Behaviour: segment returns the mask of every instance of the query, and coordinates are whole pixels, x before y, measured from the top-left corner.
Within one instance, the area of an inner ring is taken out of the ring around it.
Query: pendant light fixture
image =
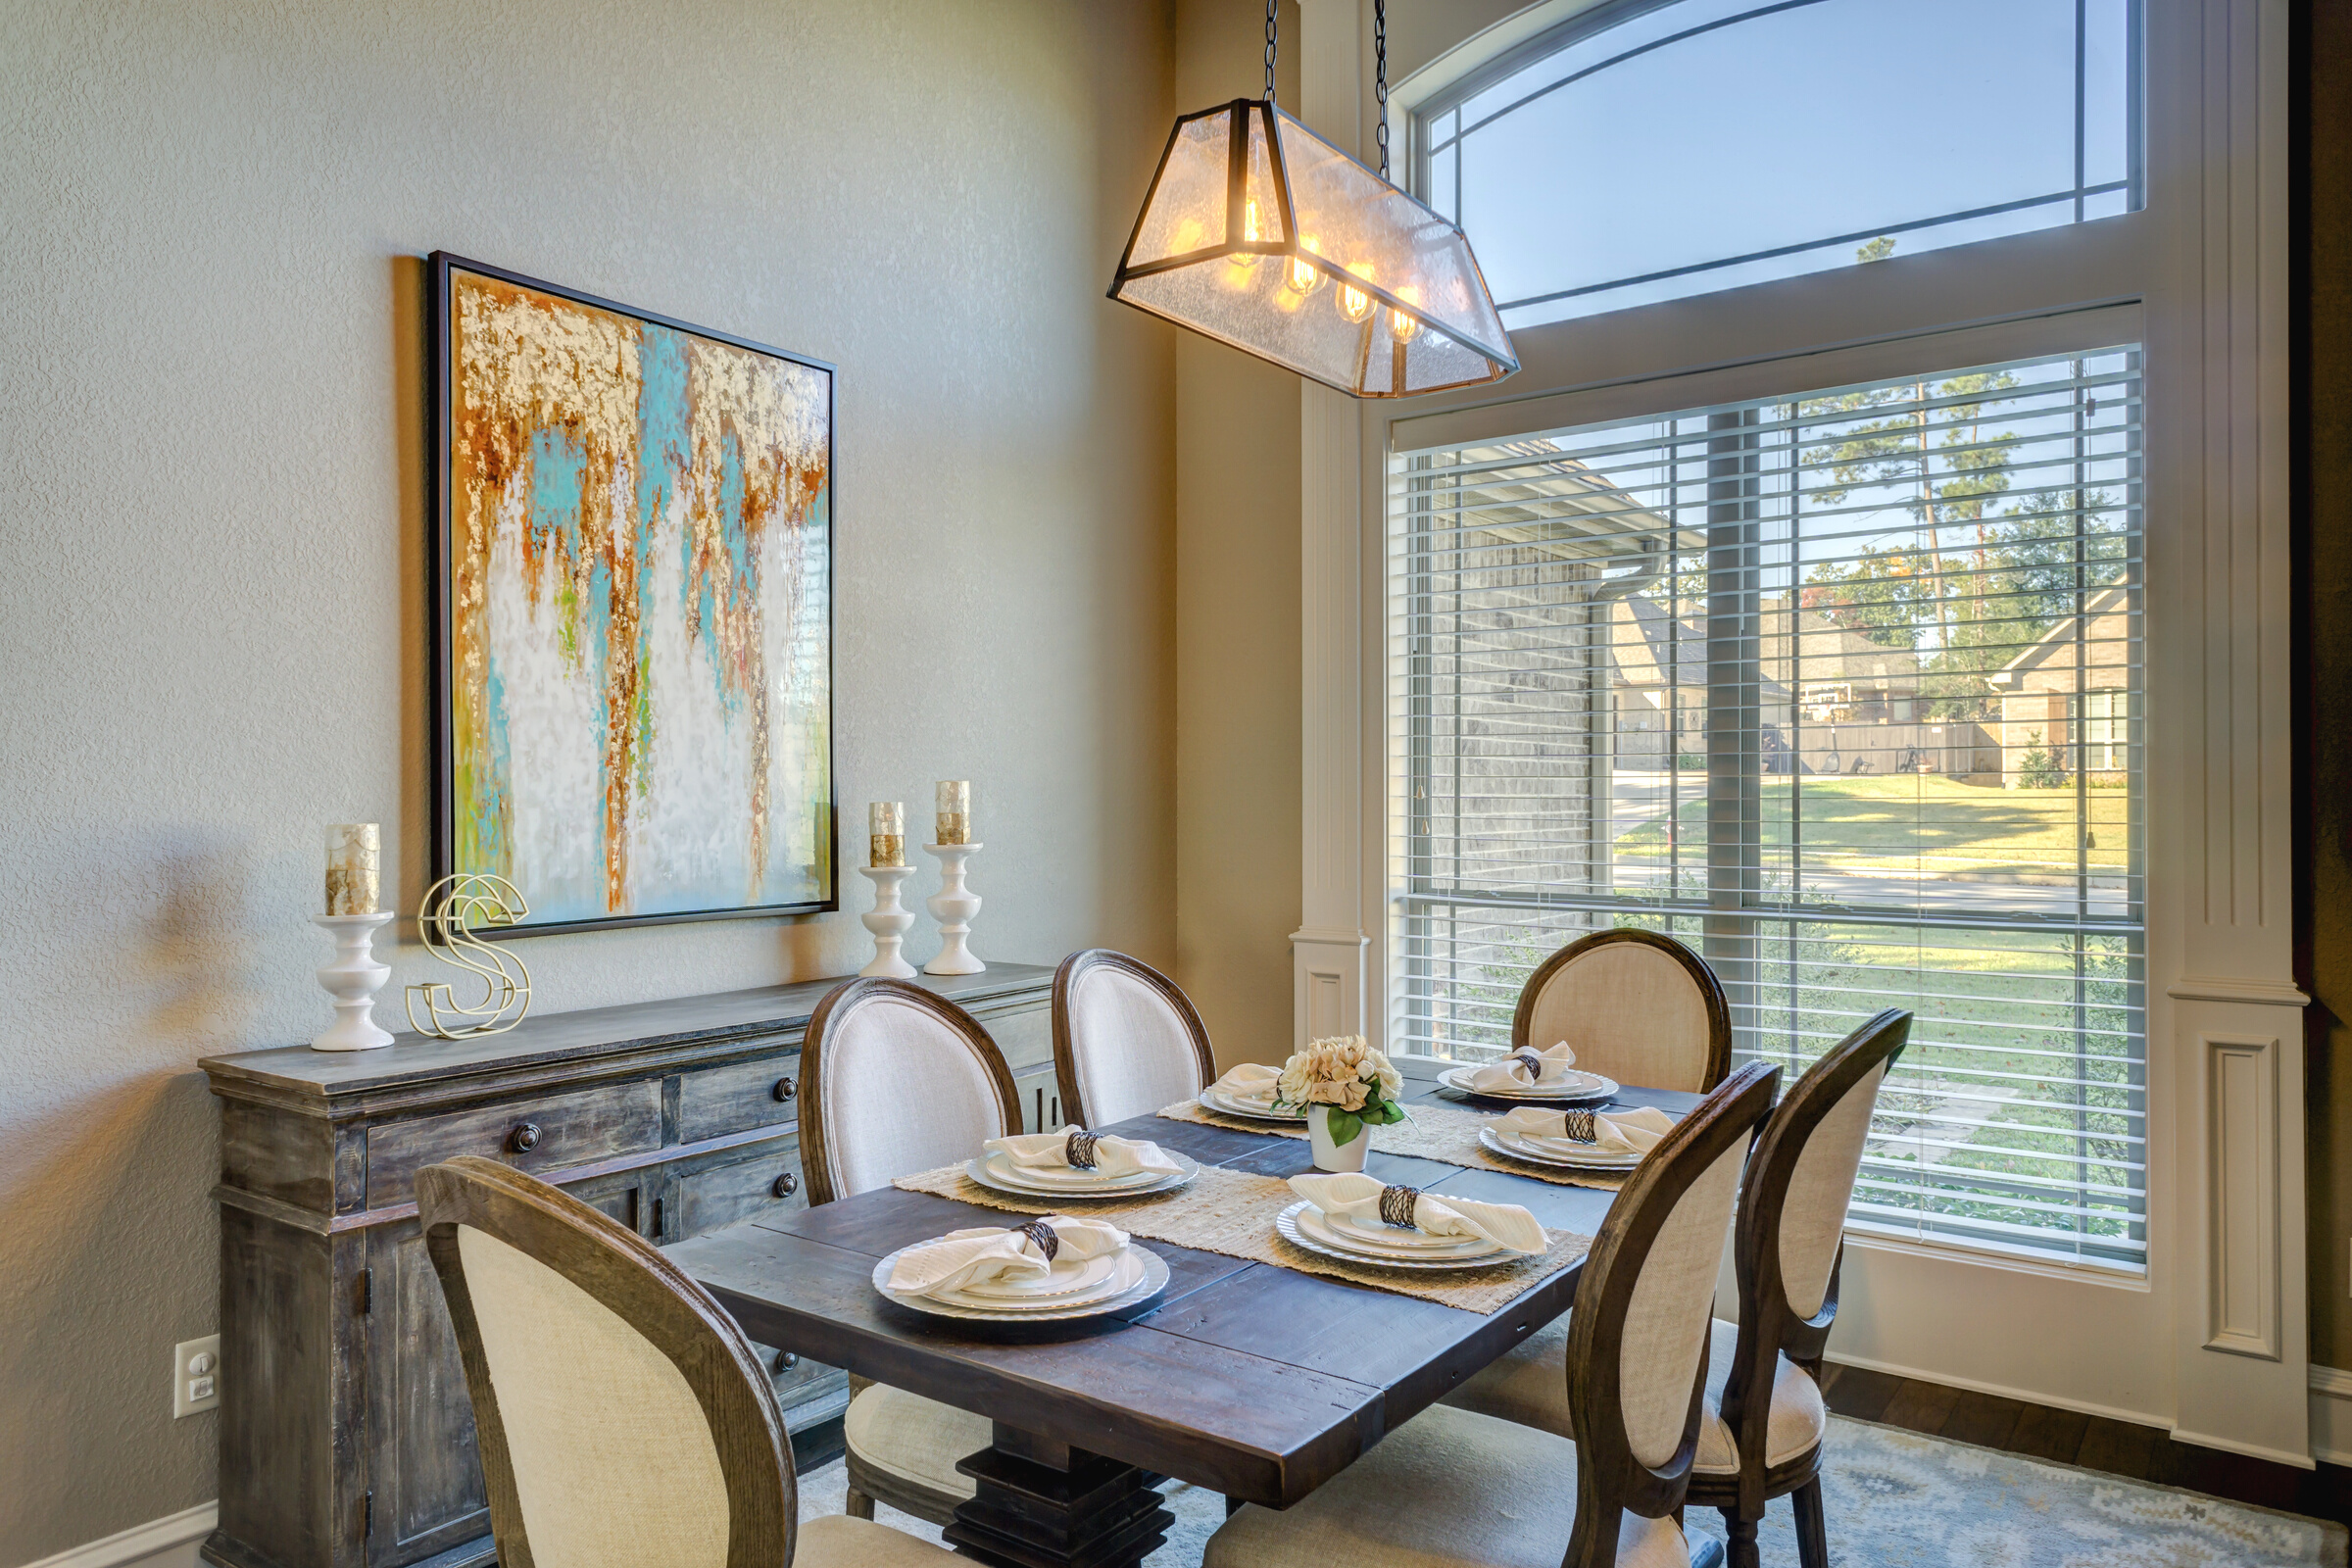
[[[1275,83],[1276,0],[1268,0],[1264,100],[1240,100],[1177,119],[1108,295],[1359,398],[1407,396],[1500,379],[1520,368],[1470,246],[1458,227],[1389,182],[1384,0],[1375,0],[1380,172],[1347,155],[1277,107]]]

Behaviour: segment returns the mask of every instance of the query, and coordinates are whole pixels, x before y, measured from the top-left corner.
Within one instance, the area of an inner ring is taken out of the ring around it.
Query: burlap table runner
[[[1297,1248],[1277,1234],[1274,1218],[1298,1198],[1284,1180],[1204,1165],[1192,1185],[1172,1194],[1125,1200],[1089,1200],[1067,1205],[999,1192],[970,1181],[959,1164],[896,1179],[895,1187],[1019,1213],[1068,1212],[1106,1219],[1137,1236],[1347,1281],[1353,1284],[1428,1299],[1482,1314],[1495,1310],[1544,1278],[1584,1256],[1592,1238],[1546,1228],[1551,1245],[1546,1254],[1476,1270],[1420,1273],[1352,1264]]]
[[[1371,1150],[1376,1152],[1425,1158],[1465,1167],[1494,1170],[1552,1183],[1614,1191],[1622,1187],[1624,1175],[1578,1172],[1504,1159],[1493,1155],[1478,1141],[1479,1128],[1494,1118],[1473,1111],[1421,1103],[1407,1107],[1412,1120],[1370,1128]],[[1300,1139],[1308,1137],[1305,1127],[1216,1115],[1194,1101],[1184,1101],[1157,1111],[1159,1117],[1255,1133]]]

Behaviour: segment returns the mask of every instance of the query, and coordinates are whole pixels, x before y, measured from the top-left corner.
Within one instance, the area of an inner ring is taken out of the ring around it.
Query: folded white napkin
[[[1520,1107],[1501,1117],[1495,1126],[1537,1147],[1566,1152],[1646,1154],[1675,1125],[1664,1112],[1653,1107],[1588,1113]],[[1572,1118],[1579,1119],[1590,1113],[1592,1136],[1589,1139],[1574,1136],[1569,1125]]]
[[[1153,1142],[1102,1134],[1093,1142],[1094,1173],[1105,1179],[1127,1176],[1146,1171],[1163,1175],[1181,1175],[1182,1167]],[[1071,1165],[1071,1136],[1084,1130],[1070,1124],[1054,1133],[989,1139],[984,1146],[990,1152],[1003,1152],[1014,1166],[1045,1169],[1086,1168]]]
[[[1526,1207],[1454,1198],[1445,1199],[1423,1194],[1411,1201],[1413,1228],[1432,1237],[1484,1238],[1520,1253],[1544,1253],[1549,1246],[1543,1227]],[[1374,1227],[1383,1222],[1382,1198],[1388,1187],[1375,1177],[1354,1173],[1294,1176],[1290,1188],[1328,1215],[1343,1215]]]
[[[1211,1087],[1222,1093],[1238,1099],[1270,1101],[1276,1096],[1281,1073],[1279,1068],[1260,1063],[1241,1063],[1226,1073]]]
[[[938,1240],[909,1248],[899,1256],[890,1276],[891,1291],[931,1297],[959,1291],[975,1283],[996,1279],[1044,1278],[1052,1268],[1044,1249],[1028,1228],[1005,1229],[990,1227],[955,1231]],[[1084,1260],[1113,1252],[1128,1245],[1127,1234],[1102,1221],[1050,1214],[1036,1223],[1051,1229],[1056,1239],[1055,1261]]]
[[[1574,1051],[1563,1041],[1544,1051],[1525,1050],[1501,1061],[1478,1069],[1471,1074],[1468,1085],[1475,1090],[1522,1090],[1562,1080],[1573,1068],[1576,1059]]]

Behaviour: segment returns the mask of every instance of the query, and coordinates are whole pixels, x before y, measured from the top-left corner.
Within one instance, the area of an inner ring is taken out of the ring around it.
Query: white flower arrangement
[[[1350,1144],[1364,1125],[1386,1125],[1404,1119],[1406,1114],[1396,1100],[1404,1080],[1396,1067],[1361,1035],[1314,1040],[1288,1059],[1278,1081],[1277,1103],[1311,1114],[1313,1106],[1327,1106],[1330,1138],[1335,1145]]]

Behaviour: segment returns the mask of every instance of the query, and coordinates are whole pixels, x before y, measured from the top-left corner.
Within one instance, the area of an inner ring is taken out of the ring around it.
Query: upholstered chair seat
[[[1057,969],[1053,994],[1053,1020],[1058,1094],[1068,1118],[1091,1129],[1104,1127],[1190,1099],[1216,1077],[1213,1055],[1206,1030],[1189,998],[1172,980],[1137,958],[1100,948],[1071,954]]]
[[[853,1398],[845,1418],[845,1443],[860,1456],[861,1466],[893,1484],[887,1496],[912,1494],[929,1497],[943,1512],[974,1494],[974,1482],[955,1469],[957,1460],[988,1447],[992,1442],[992,1423],[985,1417],[886,1385],[874,1384],[862,1388]]]
[[[794,1568],[948,1568],[964,1560],[951,1552],[887,1526],[840,1514],[809,1521],[801,1527],[793,1562]]]
[[[1569,1319],[1562,1318],[1535,1334],[1445,1397],[1443,1404],[1537,1428],[1563,1437],[1571,1436],[1565,1389]],[[1775,1467],[1798,1456],[1820,1443],[1826,1427],[1826,1405],[1814,1379],[1783,1356],[1778,1360],[1764,1463]],[[1702,1405],[1694,1472],[1732,1475],[1740,1468],[1736,1444],[1721,1412],[1722,1398],[1734,1360],[1739,1325],[1720,1319],[1712,1321],[1705,1395]]]
[[[1286,1511],[1246,1505],[1211,1539],[1201,1568],[1336,1568],[1340,1565],[1388,1568],[1559,1568],[1578,1505],[1577,1450],[1573,1441],[1441,1403],[1413,1418],[1331,1481]],[[1690,1568],[1690,1551],[1683,1532],[1672,1517],[1646,1518],[1625,1509],[1617,1532],[1617,1568]]]

